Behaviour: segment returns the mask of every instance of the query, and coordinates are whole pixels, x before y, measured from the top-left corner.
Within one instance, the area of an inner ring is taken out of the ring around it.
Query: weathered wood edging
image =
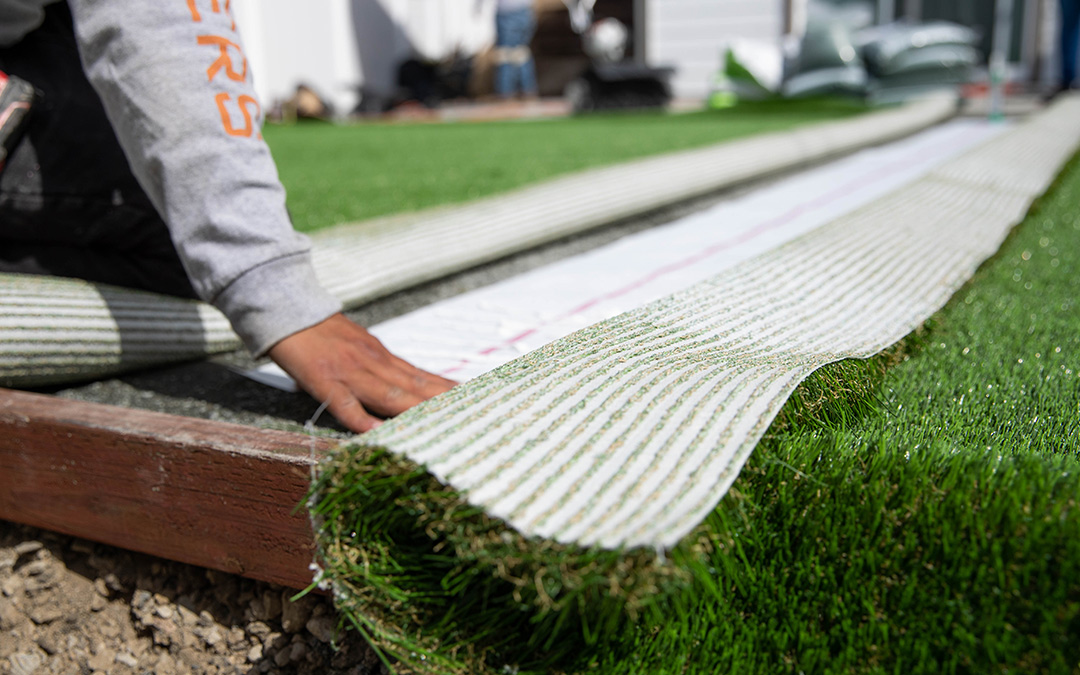
[[[56,398],[52,396],[0,389],[0,518],[161,557],[296,588],[306,587],[312,579],[313,537],[306,509],[299,508],[308,490],[311,463],[325,454],[333,442],[300,434]]]

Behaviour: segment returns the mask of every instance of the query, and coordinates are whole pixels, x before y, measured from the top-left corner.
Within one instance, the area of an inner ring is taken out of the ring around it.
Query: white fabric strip
[[[359,225],[334,228],[313,237],[313,258],[319,279],[348,306],[567,235],[647,211],[703,193],[914,132],[953,115],[956,100],[945,96],[838,122],[831,122],[575,174],[471,204]],[[158,365],[239,348],[240,343],[218,311],[206,305],[71,280],[0,274],[0,386],[38,386],[108,376],[138,367]]]
[[[421,367],[458,380],[467,380],[583,327],[647,303],[708,278],[741,261],[760,254],[878,198],[1005,129],[1004,125],[962,118],[890,144],[866,150],[684,218],[487,287],[456,296],[370,328],[396,354]]]
[[[957,108],[955,98],[946,94],[842,121],[825,123],[584,171],[462,206],[421,213],[413,217],[388,219],[382,228],[373,225],[343,226],[314,234],[314,256],[318,279],[349,306],[566,236],[730,186],[905,136],[951,117]]]
[[[903,337],[943,305],[997,247],[1080,144],[1080,98],[1067,99],[878,200],[763,255],[742,262],[701,283],[575,333],[510,362],[408,412],[354,442],[389,449],[424,464],[436,477],[464,492],[469,500],[526,534],[589,546],[670,548],[704,518],[731,485],[758,440],[795,387],[814,369],[842,358],[868,358]]]

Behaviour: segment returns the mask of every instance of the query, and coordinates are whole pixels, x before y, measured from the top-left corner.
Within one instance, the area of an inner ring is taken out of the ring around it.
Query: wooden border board
[[[323,456],[334,442],[305,435],[77,401],[0,388],[0,518],[153,555],[296,588],[305,588],[312,580],[313,536],[306,509],[299,508],[308,490],[312,461]]]

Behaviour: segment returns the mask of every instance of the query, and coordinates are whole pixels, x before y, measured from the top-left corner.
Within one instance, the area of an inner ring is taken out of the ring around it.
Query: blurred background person
[[[538,95],[534,63],[529,45],[534,33],[536,25],[533,0],[496,0],[495,91],[499,98],[509,99],[519,92],[523,98],[534,98]]]
[[[1080,47],[1080,0],[1060,0],[1059,44],[1061,52],[1061,60],[1060,79],[1056,88],[1052,91],[1051,96],[1072,88],[1075,83],[1077,72],[1077,54]]]

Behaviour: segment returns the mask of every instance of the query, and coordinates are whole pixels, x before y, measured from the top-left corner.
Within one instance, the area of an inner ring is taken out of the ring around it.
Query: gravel
[[[294,590],[0,521],[0,673],[15,675],[118,675],[141,674],[166,675],[282,674],[371,675],[386,672],[378,658],[358,634],[338,631],[338,620],[331,601],[323,596],[307,595],[293,601]]]

